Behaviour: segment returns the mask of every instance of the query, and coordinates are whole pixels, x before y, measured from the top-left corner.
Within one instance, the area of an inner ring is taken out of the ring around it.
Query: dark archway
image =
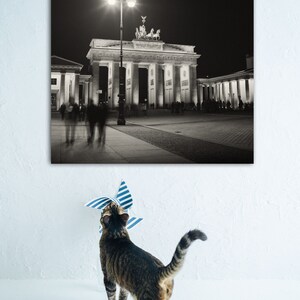
[[[145,98],[148,102],[148,69],[144,68],[139,68],[139,104],[147,102],[145,100]]]

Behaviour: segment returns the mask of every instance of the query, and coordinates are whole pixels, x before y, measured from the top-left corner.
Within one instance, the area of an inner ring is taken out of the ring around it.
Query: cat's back
[[[130,292],[134,293],[141,288],[145,289],[147,287],[144,285],[151,286],[156,286],[157,279],[159,274],[159,267],[163,266],[162,262],[158,259],[146,251],[142,249],[133,243],[129,240],[123,240],[115,243],[111,249],[112,251],[109,256],[107,268],[109,272],[116,280],[119,285],[125,288]]]
[[[125,269],[129,272],[133,272],[137,273],[142,272],[146,272],[153,275],[157,274],[159,267],[163,266],[162,262],[158,259],[146,251],[134,244],[131,240],[127,239],[119,239],[107,245],[105,250],[106,254],[111,266],[116,267],[116,271],[115,269],[113,273],[117,273]]]

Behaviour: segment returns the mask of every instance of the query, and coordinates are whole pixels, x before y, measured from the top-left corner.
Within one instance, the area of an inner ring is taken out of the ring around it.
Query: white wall
[[[133,240],[166,262],[170,259],[176,244],[182,234],[190,228],[198,227],[203,229],[209,237],[208,241],[195,243],[190,250],[184,269],[179,276],[186,279],[275,279],[300,280],[300,201],[300,153],[299,122],[300,108],[298,86],[300,38],[298,12],[300,7],[298,0],[287,0],[283,6],[280,0],[256,1],[256,43],[255,164],[242,166],[236,165],[141,166],[95,165],[50,165],[49,127],[50,13],[49,1],[34,0],[24,1],[0,1],[0,26],[1,30],[0,49],[0,129],[1,135],[0,160],[0,278],[94,278],[99,274],[98,255],[98,212],[81,206],[88,200],[99,195],[114,195],[121,179],[125,179],[133,193],[135,202],[135,213],[146,220],[131,232]]]

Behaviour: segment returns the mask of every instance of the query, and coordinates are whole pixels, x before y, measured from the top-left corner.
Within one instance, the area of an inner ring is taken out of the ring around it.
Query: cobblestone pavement
[[[141,140],[123,133],[108,126],[106,129],[106,141],[105,145],[97,143],[98,133],[96,129],[96,137],[94,143],[89,145],[87,143],[88,134],[86,125],[81,121],[76,127],[75,141],[73,145],[67,145],[65,142],[65,128],[64,123],[60,120],[51,121],[51,163],[119,163],[117,164],[127,163],[193,163],[183,157],[182,157]]]
[[[187,113],[183,115],[175,115],[132,117],[127,119],[127,126],[117,126],[115,115],[110,118],[107,128],[107,142],[105,146],[100,148],[96,145],[88,147],[86,142],[88,135],[84,123],[77,127],[75,145],[71,147],[65,147],[64,123],[58,119],[53,119],[51,123],[51,134],[52,162],[63,163],[179,163],[253,163],[253,117],[248,115],[204,114]]]
[[[197,163],[253,163],[253,153],[252,151],[240,149],[218,144],[205,141],[199,139],[155,129],[139,125],[129,124],[126,126],[112,126],[117,130],[152,144],[160,148]]]
[[[162,118],[153,117],[149,118],[133,118],[127,119],[130,123],[164,131],[198,139],[214,143],[251,151],[253,151],[253,116],[249,115],[204,114],[200,115],[190,114],[184,115],[169,115]]]

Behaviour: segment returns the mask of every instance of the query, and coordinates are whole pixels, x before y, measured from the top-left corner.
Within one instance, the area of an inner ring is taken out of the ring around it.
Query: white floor
[[[300,282],[298,281],[239,281],[183,281],[177,280],[175,283],[175,288],[172,300],[300,300]],[[66,280],[0,280],[0,299],[3,300],[93,300],[105,300],[107,299],[102,285],[92,281]]]

